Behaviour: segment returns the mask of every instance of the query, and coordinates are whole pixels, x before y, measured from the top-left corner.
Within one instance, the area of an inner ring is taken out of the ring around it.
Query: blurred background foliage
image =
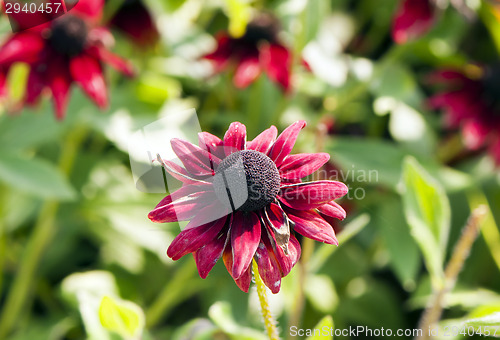
[[[178,224],[155,225],[146,216],[164,195],[137,191],[131,175],[127,142],[134,131],[167,115],[195,107],[203,130],[221,136],[233,120],[246,124],[250,139],[273,123],[281,129],[299,118],[309,122],[296,144],[296,152],[326,151],[331,155],[330,169],[337,169],[338,179],[349,184],[350,194],[340,202],[348,211],[347,220],[335,224],[341,246],[303,244],[302,260],[284,280],[279,294],[268,296],[283,338],[288,338],[289,326],[312,328],[317,324],[340,329],[358,325],[390,329],[416,328],[424,309],[448,280],[444,271],[472,209],[485,205],[480,232],[452,290],[442,296],[444,311],[440,325],[500,326],[500,175],[491,156],[483,150],[466,150],[459,131],[444,128],[442,113],[429,108],[428,99],[437,89],[427,78],[437,68],[499,63],[500,27],[494,4],[487,1],[440,1],[433,27],[419,38],[398,45],[391,39],[391,25],[400,0],[277,0],[263,1],[143,0],[159,33],[156,41],[143,48],[125,33],[111,26],[116,42],[114,52],[131,60],[138,70],[136,78],[126,79],[114,71],[105,70],[111,101],[108,109],[102,113],[78,90],[73,91],[65,120],[57,121],[47,97],[36,107],[11,112],[23,96],[28,72],[22,63],[10,69],[8,76],[9,96],[0,101],[0,338],[13,340],[36,339],[265,339],[255,289],[247,295],[239,290],[220,262],[204,281],[198,277],[193,258],[187,257],[173,263],[164,252],[179,230]],[[272,13],[281,23],[279,39],[292,53],[291,88],[287,93],[264,73],[244,89],[235,87],[231,68],[215,74],[211,62],[201,57],[215,50],[217,32],[229,30],[234,37],[242,34],[254,15],[260,12]],[[122,3],[118,0],[106,1],[105,16],[112,17]],[[1,16],[0,31],[7,38],[10,29],[6,16]]]

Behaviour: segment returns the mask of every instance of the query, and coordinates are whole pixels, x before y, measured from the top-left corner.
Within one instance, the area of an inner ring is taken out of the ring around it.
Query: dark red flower
[[[214,62],[217,71],[225,70],[232,63],[236,64],[235,74],[233,80],[236,87],[241,88],[245,88],[250,84],[264,71],[271,80],[279,84],[286,91],[290,89],[291,55],[289,50],[283,45],[279,41],[277,37],[278,29],[276,19],[268,15],[261,15],[247,25],[245,34],[239,38],[233,38],[226,32],[219,33],[217,37],[217,50],[203,57]]]
[[[148,10],[140,0],[125,0],[123,3],[110,20],[110,24],[124,33],[137,45],[145,47],[155,45],[159,38],[159,33]]]
[[[305,125],[305,121],[298,121],[287,128],[277,138],[277,129],[273,126],[263,132],[252,141],[246,142],[246,127],[239,122],[232,123],[222,140],[206,132],[199,134],[199,146],[177,139],[171,140],[172,148],[184,166],[158,158],[168,172],[183,183],[182,188],[163,199],[149,215],[151,221],[160,223],[190,220],[189,224],[174,240],[167,250],[167,255],[175,260],[193,252],[201,278],[205,278],[221,256],[227,269],[241,290],[248,292],[251,280],[251,263],[254,258],[264,282],[274,294],[279,291],[282,277],[287,275],[300,257],[301,249],[294,232],[315,240],[331,244],[338,244],[333,227],[322,218],[321,214],[341,219],[345,218],[345,212],[334,200],[347,194],[347,187],[341,182],[323,180],[304,183],[300,180],[318,170],[330,158],[327,153],[289,155],[300,131]]]
[[[498,82],[500,71],[497,67],[481,67],[474,65],[469,65],[465,71],[453,70],[444,70],[434,73],[430,78],[432,82],[445,84],[448,88],[440,93],[430,98],[429,103],[434,109],[443,109],[445,113],[445,120],[448,127],[461,129],[465,144],[469,149],[476,150],[483,146],[487,146],[497,165],[500,165],[500,89]]]
[[[130,64],[110,52],[107,48],[113,41],[113,37],[107,29],[97,26],[102,14],[103,0],[80,0],[71,11],[56,19],[39,26],[12,34],[0,48],[0,68],[9,68],[14,62],[23,62],[31,65],[27,85],[25,103],[31,105],[36,104],[43,91],[48,90],[52,95],[56,117],[61,120],[66,112],[71,84],[75,82],[101,109],[107,107],[108,101],[107,89],[103,73],[103,62],[107,63],[126,75],[131,76],[133,72]]]
[[[419,37],[426,33],[432,26],[434,21],[435,6],[432,0],[402,0],[393,20],[392,27],[392,36],[394,41],[399,44],[405,43],[408,41]]]

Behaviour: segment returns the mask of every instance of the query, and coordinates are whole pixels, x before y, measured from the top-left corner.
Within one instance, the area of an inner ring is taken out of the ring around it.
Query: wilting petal
[[[237,151],[245,150],[246,140],[246,128],[244,124],[237,122],[233,122],[229,127],[226,133],[225,133],[223,141],[225,153],[227,156]]]
[[[72,13],[83,17],[87,20],[89,20],[93,22],[97,22],[101,20],[104,4],[104,0],[81,0],[72,8]]]
[[[216,156],[222,160],[225,156],[223,148],[223,141],[219,138],[210,133],[206,132],[202,132],[198,134],[199,146],[201,149],[209,151],[212,154]]]
[[[205,59],[211,60],[215,63],[216,71],[219,72],[224,68],[225,68],[228,63],[233,52],[234,46],[233,40],[225,33],[222,33],[217,36],[217,47],[215,51],[211,53],[204,56]]]
[[[325,153],[315,153],[311,154],[299,154],[289,155],[284,161],[279,168],[280,174],[281,177],[287,179],[293,179],[306,177],[321,168],[330,158],[329,154]]]
[[[289,90],[290,84],[291,62],[292,60],[291,55],[288,49],[283,46],[276,44],[272,44],[270,45],[265,45],[262,47],[260,56],[262,61],[263,67],[271,80],[280,84],[285,90]]]
[[[200,212],[199,210],[205,207],[214,201],[215,195],[213,191],[197,192],[185,196],[181,195],[180,191],[195,190],[190,186],[185,186],[177,191],[173,194],[166,197],[157,205],[157,207],[148,214],[150,220],[157,223],[164,223],[188,220],[196,216]]]
[[[288,252],[288,246],[290,235],[290,229],[289,222],[284,212],[277,204],[272,203],[267,207],[265,208],[264,219],[268,228],[273,235],[274,240],[276,243],[276,245],[282,248],[285,254],[289,253]]]
[[[244,292],[248,292],[250,285],[252,276],[251,271],[251,266],[249,265],[243,273],[238,279],[234,279],[237,286]],[[233,253],[231,245],[231,242],[227,242],[226,246],[223,253],[223,260],[227,270],[231,274],[233,266]]]
[[[118,71],[130,77],[135,74],[133,65],[129,62],[116,55],[109,51],[105,47],[99,46],[93,46],[87,49],[87,53],[98,60],[100,60],[110,65]]]
[[[322,205],[347,194],[348,190],[347,186],[343,183],[335,181],[330,181],[322,180],[324,181],[319,181],[282,186],[278,198],[282,202],[286,205],[294,209],[301,210],[308,210],[317,208]]]
[[[325,204],[317,208],[319,212],[325,215],[336,218],[341,220],[345,219],[346,215],[346,211],[337,203],[333,201],[330,202]]]
[[[288,216],[294,223],[293,229],[300,234],[311,239],[325,243],[338,245],[338,243],[333,227],[329,224],[316,212],[312,210],[308,211],[289,210],[288,208],[287,213]]]
[[[301,120],[294,123],[288,127],[280,134],[275,142],[272,147],[269,153],[269,157],[273,160],[278,168],[280,167],[284,159],[289,155],[292,150],[297,138],[300,131],[302,129],[306,126],[306,121]]]
[[[266,246],[263,242],[260,242],[255,254],[255,258],[258,266],[259,273],[263,281],[268,288],[275,294],[279,292],[281,284],[281,272],[280,267],[274,255],[274,253],[271,248],[268,250]]]
[[[252,150],[258,151],[262,153],[267,154],[272,145],[275,141],[277,136],[277,129],[275,126],[271,126],[271,127],[265,130],[251,141],[247,143],[247,149]]]
[[[215,174],[215,168],[220,162],[219,158],[211,154],[206,150],[204,150],[199,147],[181,139],[175,138],[171,140],[172,149],[182,162],[184,165],[187,171],[196,176],[211,176]]]
[[[251,263],[252,259],[259,244],[261,235],[261,225],[258,216],[252,212],[248,213],[236,212],[231,223],[230,229],[231,237],[231,243],[233,255],[233,263],[231,271],[232,278],[238,279],[241,276]]]
[[[37,34],[27,31],[29,32],[21,32],[13,35],[0,47],[0,65],[8,66],[14,62],[20,62],[31,63],[38,60],[40,52],[42,51],[45,46],[44,40]]]
[[[72,80],[68,70],[67,63],[63,57],[59,56],[54,56],[54,59],[47,65],[46,80],[52,93],[55,112],[57,119],[63,119],[65,115],[69,97],[69,91]]]
[[[261,237],[262,240],[268,249],[272,249],[280,267],[282,277],[287,276],[300,257],[301,250],[300,245],[292,233],[291,232],[288,247],[288,254],[285,254],[282,248],[276,245],[276,240],[274,234],[270,230],[268,226],[267,232],[262,234]]]
[[[180,233],[173,241],[167,249],[167,255],[174,260],[179,260],[182,256],[195,251],[214,240],[224,226],[227,218],[222,218],[215,221],[193,228],[187,228]]]
[[[199,249],[193,253],[199,274],[201,278],[205,279],[218,260],[222,255],[226,242],[227,236],[227,232],[224,228],[216,238]]]
[[[235,74],[233,80],[236,87],[240,88],[244,88],[251,84],[256,78],[260,75],[261,71],[260,63],[258,57],[253,55],[244,58],[240,61],[236,69]]]
[[[428,31],[432,26],[434,19],[434,7],[430,0],[403,0],[395,16],[392,27],[392,34],[393,38],[398,44],[402,44],[408,41],[419,37]]]
[[[106,108],[108,103],[107,90],[103,75],[103,71],[99,61],[89,55],[84,53],[71,58],[69,63],[71,75],[75,81],[84,91],[97,105],[98,107],[102,109]],[[80,0],[79,4],[85,2]]]

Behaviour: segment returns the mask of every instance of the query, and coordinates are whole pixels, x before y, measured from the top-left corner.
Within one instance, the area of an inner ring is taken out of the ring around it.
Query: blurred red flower
[[[399,44],[404,44],[410,40],[418,38],[427,32],[433,25],[435,13],[435,6],[432,0],[402,0],[399,5],[399,7],[393,19],[392,28],[392,36],[394,41]]]
[[[222,32],[217,35],[217,47],[215,51],[203,57],[213,61],[218,72],[224,70],[232,63],[236,64],[236,70],[233,80],[236,87],[241,88],[245,88],[250,84],[264,71],[271,80],[281,85],[284,90],[288,91],[290,87],[291,57],[291,53],[284,45],[280,43],[277,36],[279,24],[275,18],[270,15],[261,15],[248,24],[245,34],[239,38],[233,38],[226,32]]]
[[[56,118],[61,119],[65,116],[71,84],[74,82],[102,109],[106,108],[108,103],[108,95],[103,73],[102,62],[107,63],[126,75],[131,76],[133,72],[132,65],[110,52],[108,48],[113,42],[113,37],[108,30],[98,25],[102,12],[104,0],[80,0],[68,13],[46,23],[11,35],[0,48],[0,68],[8,69],[14,62],[23,62],[30,65],[30,71],[27,83],[26,96],[24,102],[32,106],[37,103],[42,92],[46,89],[52,94]],[[19,21],[19,25],[23,27],[23,20],[31,20],[28,16],[12,18]]]
[[[143,47],[147,47],[156,44],[159,39],[159,33],[154,23],[154,21],[150,13],[141,0],[125,0],[118,10],[114,14],[110,21],[110,25],[116,28],[124,33],[136,44]]]
[[[465,145],[470,149],[475,150],[487,146],[497,165],[500,165],[500,88],[498,84],[498,78],[500,71],[497,67],[481,67],[474,65],[470,65],[463,71],[447,69],[436,72],[430,76],[431,82],[444,84],[447,89],[429,99],[429,103],[433,109],[444,109],[446,124],[451,128],[460,128],[463,136]]]
[[[303,183],[300,179],[313,173],[329,160],[329,155],[325,153],[289,155],[300,131],[305,125],[305,121],[298,121],[286,128],[277,138],[277,129],[273,126],[263,132],[252,141],[246,142],[246,127],[239,122],[232,123],[222,140],[206,131],[199,135],[199,147],[180,139],[172,139],[172,148],[183,164],[184,168],[170,161],[159,159],[168,172],[183,183],[183,187],[163,199],[149,215],[151,221],[160,223],[190,220],[187,226],[174,240],[167,250],[167,255],[175,260],[193,252],[200,277],[205,278],[220,257],[239,288],[247,293],[251,280],[251,263],[253,258],[257,262],[262,279],[272,292],[276,293],[280,290],[281,278],[287,275],[300,257],[301,249],[294,232],[315,240],[331,244],[338,244],[334,230],[321,215],[344,219],[346,215],[344,209],[334,201],[347,193],[347,187],[342,182],[323,180]]]

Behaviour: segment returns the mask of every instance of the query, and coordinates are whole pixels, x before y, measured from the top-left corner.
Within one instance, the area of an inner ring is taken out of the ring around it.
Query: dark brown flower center
[[[244,150],[232,154],[225,158],[220,164],[215,174],[213,184],[216,195],[221,202],[233,211],[237,210],[247,212],[258,210],[264,207],[275,200],[280,187],[280,179],[279,172],[274,162],[266,155],[257,151],[251,150]]]
[[[276,42],[277,38],[277,34],[279,29],[279,25],[277,20],[271,15],[266,14],[262,14],[250,22],[247,26],[245,34],[239,39],[246,43],[256,45],[259,41]]]
[[[87,38],[88,31],[86,23],[80,18],[70,14],[66,14],[61,17],[53,21],[51,28],[51,33],[49,39],[50,45],[59,53],[69,56],[73,56],[77,55],[83,51]]]

